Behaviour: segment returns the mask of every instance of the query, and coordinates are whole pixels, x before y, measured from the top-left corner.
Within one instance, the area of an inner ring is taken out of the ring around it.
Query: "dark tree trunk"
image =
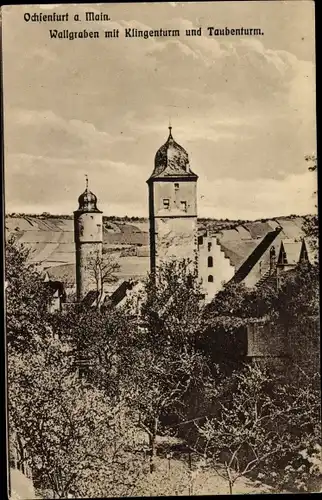
[[[155,466],[156,448],[155,444],[158,426],[158,420],[156,417],[154,420],[154,424],[153,428],[152,433],[149,434],[150,457],[150,473],[153,473],[155,470]]]

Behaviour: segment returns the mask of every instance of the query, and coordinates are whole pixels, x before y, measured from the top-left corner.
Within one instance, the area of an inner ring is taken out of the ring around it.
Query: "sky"
[[[255,2],[115,4],[7,6],[2,9],[5,168],[5,203],[7,212],[70,214],[78,208],[77,199],[85,187],[85,174],[89,174],[89,188],[97,195],[99,208],[108,216],[148,216],[147,180],[153,170],[155,153],[167,138],[170,119],[174,139],[188,151],[192,170],[198,174],[198,217],[257,219],[282,215],[311,213],[315,211],[316,176],[309,170],[304,156],[316,153],[315,108],[315,64],[314,3],[306,0],[294,0],[287,2],[271,1]],[[102,31],[120,29],[120,38],[78,39],[49,39],[49,29],[77,31],[85,29]],[[124,38],[123,33],[126,27],[142,29],[180,29],[180,38]],[[262,28],[263,36],[208,36],[207,26],[222,28]],[[34,23],[23,20],[25,13],[69,13],[69,21],[64,23]],[[82,19],[87,11],[110,14],[111,22],[74,22],[72,16],[78,13]],[[202,26],[203,36],[185,37],[185,30]]]

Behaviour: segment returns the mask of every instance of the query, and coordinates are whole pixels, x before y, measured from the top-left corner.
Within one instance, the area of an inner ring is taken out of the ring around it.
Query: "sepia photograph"
[[[99,3],[10,5],[1,7],[1,42],[4,166],[3,170],[4,280],[7,465],[7,489],[10,500],[304,493],[322,492],[321,378],[320,373],[319,238],[317,195],[315,6],[312,0]]]

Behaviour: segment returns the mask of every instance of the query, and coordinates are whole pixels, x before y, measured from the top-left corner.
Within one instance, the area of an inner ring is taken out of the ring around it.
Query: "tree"
[[[69,493],[75,496],[121,496],[129,493],[136,482],[142,469],[142,463],[134,454],[135,429],[128,419],[122,419],[122,428],[120,428],[120,414],[123,410],[122,403],[116,405],[111,402],[104,392],[79,379],[75,372],[73,353],[68,345],[58,340],[51,339],[43,342],[37,351],[30,352],[28,356],[9,350],[9,369],[8,373],[9,401],[9,417],[10,431],[18,434],[23,441],[27,457],[34,472],[34,479],[42,489],[48,488],[61,498],[66,498]]]
[[[163,418],[171,413],[180,418],[186,404],[185,398],[195,383],[202,375],[205,370],[202,356],[198,353],[174,351],[171,347],[164,346],[163,352],[147,348],[141,349],[138,353],[138,358],[133,367],[133,388],[129,393],[129,405],[139,413],[138,425],[147,433],[149,441],[150,465],[150,472],[155,471],[156,439],[158,434],[166,434],[170,431],[163,422]]]
[[[310,238],[312,246],[316,250],[318,247],[319,234],[319,230],[318,215],[313,215],[306,218],[303,227],[306,236]],[[318,169],[317,157],[313,154],[314,155],[306,155],[305,159],[309,164],[309,171],[317,173]],[[314,191],[314,196],[316,196],[318,192]]]
[[[131,377],[133,361],[136,355],[137,331],[137,319],[131,315],[127,309],[122,307],[117,308],[110,304],[100,310],[90,310],[78,308],[72,309],[62,315],[56,315],[51,318],[53,331],[63,340],[73,346],[78,357],[84,361],[87,379],[97,387],[105,391],[109,398],[116,400],[120,397],[121,392],[125,391]]]
[[[95,283],[98,297],[96,302],[98,310],[100,307],[102,302],[104,291],[104,284],[110,283],[114,283],[118,280],[115,273],[120,269],[119,263],[114,260],[111,256],[108,256],[103,259],[99,252],[97,251],[90,260],[88,270]]]
[[[202,310],[201,293],[194,273],[186,261],[174,261],[161,265],[156,274],[149,276],[146,282],[141,309],[140,321],[143,327],[138,333],[136,346],[137,350],[132,366],[132,377],[131,406],[139,412],[139,425],[148,433],[150,452],[150,473],[155,469],[156,441],[157,433],[166,432],[163,424],[165,416],[172,414],[179,418],[184,413],[189,393],[199,385],[201,388],[203,378],[207,376],[207,366],[204,358],[196,347],[199,328],[201,324]]]
[[[42,338],[48,335],[50,331],[50,327],[48,321],[48,305],[51,299],[50,290],[45,287],[44,281],[39,273],[33,265],[28,263],[29,251],[17,242],[14,237],[10,237],[6,243],[5,248],[5,277],[6,287],[5,291],[6,303],[6,336],[8,344],[22,351],[35,344],[38,337]]]
[[[238,478],[256,472],[257,477],[272,482],[278,487],[285,487],[285,471],[289,465],[298,459],[299,452],[304,448],[312,450],[321,441],[320,430],[321,421],[319,407],[319,393],[307,378],[300,387],[271,375],[267,370],[256,365],[247,365],[244,370],[236,373],[213,391],[213,397],[217,399],[218,411],[201,426],[197,426],[202,442],[202,452],[220,476],[227,480],[230,494],[232,494],[234,485]]]
[[[261,318],[265,317],[271,319],[276,318],[276,306],[278,293],[277,287],[270,284],[257,288],[247,288],[244,283],[229,282],[214,298],[210,304],[205,309],[203,319],[205,326],[209,325],[213,328],[223,328],[227,331],[233,332],[235,329],[247,324],[250,318]]]
[[[203,304],[203,294],[195,272],[190,265],[190,260],[171,260],[161,265],[155,274],[151,273],[145,283],[143,294],[144,298],[141,309],[141,319],[146,328],[146,340],[155,346],[159,342],[180,348],[184,347],[195,349],[202,322]]]
[[[148,277],[143,295],[143,302],[139,319],[133,313],[130,300],[124,307],[116,308],[111,305],[99,311],[73,311],[61,318],[56,317],[54,330],[63,338],[67,339],[83,353],[88,364],[87,379],[102,389],[113,402],[125,401],[127,408],[131,409],[139,427],[145,431],[149,437],[150,459],[150,472],[155,469],[156,441],[157,434],[165,431],[163,416],[173,412],[179,419],[187,403],[187,394],[199,384],[201,388],[203,377],[207,370],[203,358],[194,346],[196,336],[201,316],[200,294],[194,277],[184,264],[172,263],[160,269],[157,279],[153,276]]]

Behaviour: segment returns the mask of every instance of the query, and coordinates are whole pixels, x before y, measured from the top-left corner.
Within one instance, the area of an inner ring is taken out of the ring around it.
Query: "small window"
[[[185,201],[181,201],[180,204],[181,210],[185,212],[187,212],[187,202]]]
[[[203,236],[199,236],[198,239],[198,245],[203,245]]]
[[[165,209],[169,209],[170,205],[170,200],[168,199],[163,199],[163,208]]]
[[[213,275],[209,275],[208,278],[208,282],[209,282],[213,283],[214,279],[213,280]]]
[[[210,256],[208,258],[208,267],[213,267],[213,258],[214,257]]]
[[[211,251],[212,247],[212,242],[208,242],[208,252]]]
[[[177,190],[179,189],[179,183],[175,183],[174,186],[176,191]]]

